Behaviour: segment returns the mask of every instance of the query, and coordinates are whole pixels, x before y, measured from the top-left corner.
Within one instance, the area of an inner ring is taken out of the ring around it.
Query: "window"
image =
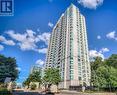
[[[79,79],[80,80],[82,80],[80,76]]]
[[[70,79],[73,80],[73,75],[70,75]]]

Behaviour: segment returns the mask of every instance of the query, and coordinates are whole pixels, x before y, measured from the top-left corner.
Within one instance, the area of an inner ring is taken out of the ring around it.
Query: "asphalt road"
[[[26,92],[22,90],[18,91],[15,91],[11,94],[14,95],[117,95],[117,93],[107,93],[109,92],[105,93],[85,93],[73,91],[63,91],[57,94],[43,94],[39,92]]]
[[[53,94],[42,94],[38,92],[13,92],[13,95],[55,95]]]
[[[13,95],[42,95],[44,94],[40,94],[37,92],[13,92]]]

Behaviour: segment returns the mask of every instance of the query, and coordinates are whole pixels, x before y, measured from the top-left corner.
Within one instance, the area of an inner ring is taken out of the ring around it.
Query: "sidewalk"
[[[116,93],[111,93],[107,92],[106,94],[106,92],[102,93],[86,93],[74,91],[64,90],[62,90],[62,92],[61,90],[59,94],[54,94],[57,95],[117,95]]]

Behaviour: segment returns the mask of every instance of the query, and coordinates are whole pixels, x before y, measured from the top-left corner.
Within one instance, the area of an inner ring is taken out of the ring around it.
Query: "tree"
[[[104,89],[102,88],[106,88],[110,90],[110,91],[117,87],[117,74],[116,61],[116,57],[117,56],[113,55],[107,59],[103,61],[102,62],[100,57],[99,59],[99,57],[95,58],[95,61],[91,63],[91,84],[94,84],[92,85],[99,88],[97,89],[101,88]]]
[[[103,62],[101,57],[97,57],[96,56],[95,61],[91,62],[91,84],[94,86],[99,86],[98,81],[98,79],[97,72],[96,72],[99,67],[103,65]]]
[[[94,62],[91,62],[91,70],[95,70],[102,65],[103,65],[103,62],[101,57],[96,57]]]
[[[23,83],[24,86],[28,86],[28,89],[31,82],[38,82],[39,83],[39,87],[42,81],[41,78],[41,72],[39,71],[34,71],[36,72],[32,72],[29,76]]]
[[[110,66],[111,66],[117,69],[117,54],[112,54],[106,61],[107,65]]]
[[[42,81],[41,78],[41,72],[40,71],[36,71],[34,72],[31,74],[30,74],[29,78],[31,81],[32,82],[38,82],[39,83],[39,87]]]
[[[43,78],[43,79],[45,83],[46,86],[47,84],[49,89],[51,85],[54,84],[58,86],[58,85],[61,80],[60,74],[59,73],[59,69],[55,68],[49,68],[45,70],[45,74]]]
[[[33,83],[32,85],[31,83],[31,90],[35,90],[37,86],[37,85]]]
[[[110,92],[112,89],[113,88],[117,87],[117,70],[115,68],[107,66],[101,66],[103,67],[99,67],[97,70],[97,74],[99,78],[98,77],[98,82],[101,88],[105,87],[103,88],[109,88]]]
[[[31,81],[29,78],[29,77],[23,82],[23,86],[28,86],[28,89]]]
[[[30,74],[29,79],[30,77],[31,82],[40,82],[41,84],[41,75],[40,71],[35,71],[37,72],[32,72],[34,73]]]
[[[11,81],[15,81],[18,77],[19,72],[17,68],[16,59],[15,58],[7,57],[3,56],[5,55],[0,55],[0,82],[4,83],[4,82],[6,78],[6,77],[10,77],[11,79]]]

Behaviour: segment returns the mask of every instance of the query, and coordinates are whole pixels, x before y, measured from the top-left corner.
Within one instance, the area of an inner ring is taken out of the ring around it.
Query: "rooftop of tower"
[[[76,7],[79,11],[79,8],[74,4],[72,2],[68,8],[72,6]]]
[[[64,12],[64,13],[62,13],[59,19],[53,28],[53,31],[56,27],[56,26],[60,20],[64,15],[65,12],[70,8],[73,7],[77,8],[77,9],[80,13],[79,9],[75,4],[71,3]],[[81,12],[80,14],[84,17],[84,16]]]

